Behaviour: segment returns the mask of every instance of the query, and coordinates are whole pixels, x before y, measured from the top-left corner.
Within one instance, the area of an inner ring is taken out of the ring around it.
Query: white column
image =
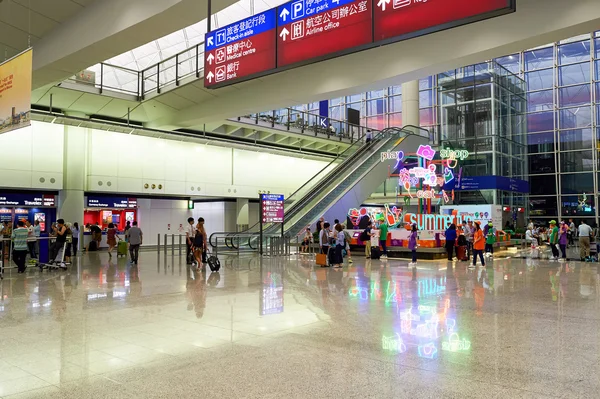
[[[249,225],[249,200],[247,199],[238,198],[236,202],[236,209],[237,219],[236,224],[239,230],[241,226],[245,226]]]
[[[419,100],[419,81],[415,80],[407,83],[403,83],[401,87],[402,93],[402,126],[413,125],[419,127],[420,125]]]
[[[84,213],[84,196],[86,176],[86,162],[88,129],[64,125],[64,159],[63,182],[63,190],[59,191],[58,208],[58,217],[72,223],[77,222],[82,226]]]

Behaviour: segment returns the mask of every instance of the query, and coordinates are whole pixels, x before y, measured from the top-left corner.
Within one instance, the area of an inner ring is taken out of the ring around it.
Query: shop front
[[[111,222],[116,227],[119,232],[123,232],[128,222],[132,223],[138,218],[138,204],[136,198],[109,196],[98,196],[88,195],[85,200],[86,207],[84,211],[84,218],[83,222],[84,228],[84,244],[86,247],[91,239],[91,226],[98,226],[102,231],[103,237]],[[106,246],[104,236],[102,241],[100,246]]]
[[[8,222],[10,229],[20,220],[29,221],[33,224],[36,220],[40,222],[41,233],[48,233],[51,225],[56,219],[56,194],[26,193],[0,193],[0,223]]]

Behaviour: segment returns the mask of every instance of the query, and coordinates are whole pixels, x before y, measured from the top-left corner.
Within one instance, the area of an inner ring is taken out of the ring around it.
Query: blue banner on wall
[[[523,180],[510,178],[502,176],[479,176],[473,177],[470,176],[466,177],[461,177],[460,186],[455,185],[454,189],[457,191],[464,191],[487,190],[492,189],[522,193],[529,193],[529,182]]]

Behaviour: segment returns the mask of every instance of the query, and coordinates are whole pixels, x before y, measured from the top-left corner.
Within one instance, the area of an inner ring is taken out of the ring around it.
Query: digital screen
[[[287,3],[277,8],[277,66],[282,67],[315,59],[326,56],[333,56],[372,42],[372,0],[295,0]]]
[[[374,42],[391,39],[396,39],[400,40],[457,26],[514,11],[514,0],[451,0],[374,0]]]
[[[276,194],[261,194],[262,219],[263,223],[283,223],[284,219],[284,196]]]
[[[276,43],[275,39],[276,17],[276,9],[271,9],[264,12],[206,34],[205,39],[204,70],[204,87],[218,87],[225,84],[229,84],[247,77],[275,69],[276,65]]]

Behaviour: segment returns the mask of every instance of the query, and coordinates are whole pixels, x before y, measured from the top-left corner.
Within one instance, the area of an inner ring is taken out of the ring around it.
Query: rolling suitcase
[[[121,240],[118,242],[117,249],[117,256],[127,256],[128,248],[127,242]]]
[[[213,272],[217,272],[220,270],[221,264],[220,266],[220,261],[216,255],[208,253],[208,251],[204,252],[206,253],[208,257],[207,262],[211,271]]]
[[[327,259],[328,257],[328,266],[331,266],[340,262],[336,259],[336,252],[335,247],[331,246],[330,245],[328,252]]]
[[[467,256],[467,249],[466,245],[460,245],[462,246],[457,246],[456,249],[457,257],[459,261],[467,261],[469,260]]]
[[[381,255],[381,252],[379,247],[372,247],[371,250],[371,258],[372,260],[376,260],[380,259]]]

